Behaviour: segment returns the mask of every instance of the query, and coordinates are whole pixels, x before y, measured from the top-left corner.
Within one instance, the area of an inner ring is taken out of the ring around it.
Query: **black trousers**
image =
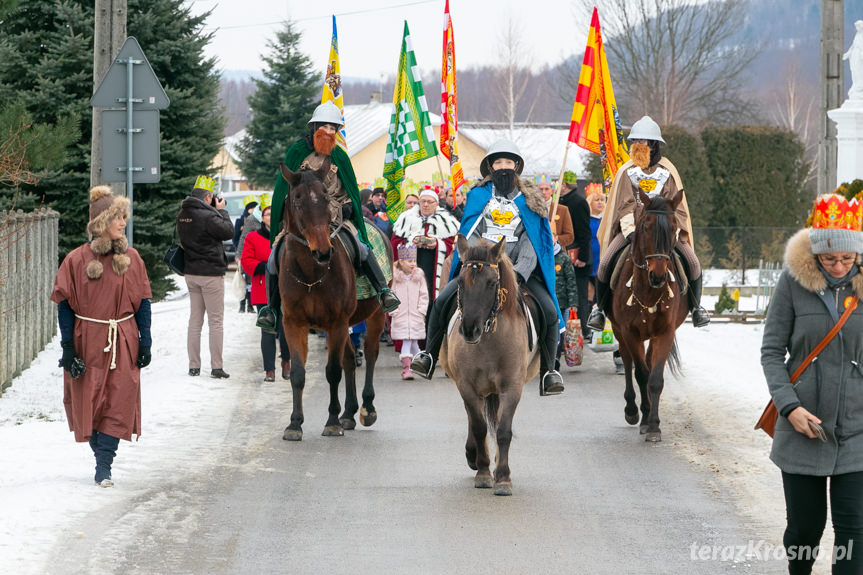
[[[261,349],[264,367],[264,371],[275,371],[276,345],[276,341],[277,335],[261,330],[261,341],[260,345]],[[280,351],[280,358],[286,360],[290,359],[290,355],[288,345],[285,338],[283,324],[279,320],[278,327],[278,335]],[[258,303],[257,307],[259,311],[264,306]]]
[[[783,472],[782,477],[786,503],[787,525],[783,540],[789,560],[789,575],[809,575],[817,555],[815,550],[821,539],[826,522],[828,489],[829,485],[830,508],[835,536],[832,575],[860,575],[863,571],[863,472],[858,472],[827,477],[790,474]]]

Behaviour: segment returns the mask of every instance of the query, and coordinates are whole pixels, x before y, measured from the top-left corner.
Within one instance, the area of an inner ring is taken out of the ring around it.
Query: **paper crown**
[[[585,197],[589,197],[594,194],[598,193],[602,193],[602,185],[598,183],[591,183],[586,186],[585,191]]]
[[[373,183],[373,187],[378,188],[376,187],[386,188],[387,184],[387,180],[383,177],[377,177],[379,178],[375,178]]]
[[[563,182],[568,185],[575,185],[577,182],[577,176],[575,172],[567,170],[564,174],[563,178]]]
[[[537,173],[534,178],[534,185],[545,184],[551,184],[551,179],[547,173]]]
[[[201,175],[197,177],[194,188],[204,190],[212,193],[214,189],[215,185],[215,180],[216,179]]]
[[[398,246],[398,259],[403,260],[415,260],[417,256],[417,249],[415,245],[403,244]]]
[[[268,193],[266,194],[262,194],[259,199],[259,207],[261,211],[272,206],[272,194]]]
[[[812,224],[812,229],[838,229],[856,231],[863,231],[863,203],[853,199],[849,201],[843,197],[833,194],[827,194],[817,198],[814,206]]]

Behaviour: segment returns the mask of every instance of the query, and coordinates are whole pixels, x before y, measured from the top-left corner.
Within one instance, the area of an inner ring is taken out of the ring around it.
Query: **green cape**
[[[331,160],[338,170],[337,174],[353,205],[353,216],[352,220],[357,229],[359,237],[365,244],[369,245],[356,177],[347,153],[336,145],[331,154]],[[271,225],[270,238],[272,244],[276,236],[280,231],[285,200],[291,187],[278,171],[276,176],[271,209]],[[309,146],[305,139],[300,139],[287,150],[284,160],[285,165],[292,171],[297,171],[302,163],[313,151]]]

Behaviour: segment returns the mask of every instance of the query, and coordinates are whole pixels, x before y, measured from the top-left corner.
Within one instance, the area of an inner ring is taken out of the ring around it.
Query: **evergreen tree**
[[[319,100],[320,88],[317,77],[312,74],[310,59],[299,51],[300,33],[295,31],[292,23],[286,22],[284,29],[276,33],[276,40],[267,44],[271,54],[263,58],[266,65],[262,80],[255,80],[258,91],[247,100],[254,116],[246,128],[247,134],[239,146],[240,161],[239,166],[243,173],[256,188],[272,189],[279,164],[288,148],[308,131],[307,124]]]
[[[677,169],[682,181],[691,218],[693,227],[700,227],[710,225],[713,207],[712,202],[711,190],[712,182],[700,138],[677,126],[667,126],[662,128],[662,135],[667,144],[662,147],[662,154],[670,160]]]
[[[160,113],[162,182],[134,185],[133,206],[135,245],[146,263],[155,297],[160,297],[171,286],[163,279],[168,270],[160,261],[171,240],[174,221],[181,200],[191,188],[197,175],[207,173],[220,144],[223,121],[218,108],[218,76],[214,70],[214,60],[204,58],[202,50],[212,37],[201,30],[208,13],[193,17],[182,0],[128,0],[127,34],[137,38],[171,101],[170,107]],[[85,241],[90,177],[91,109],[88,102],[93,92],[93,3],[85,0],[18,0],[18,9],[6,15],[0,27],[0,100],[10,94],[18,97],[35,123],[49,125],[60,124],[67,115],[77,119],[81,136],[71,148],[65,165],[44,177],[37,186],[24,186],[21,190],[43,196],[60,215],[60,249],[61,257]]]

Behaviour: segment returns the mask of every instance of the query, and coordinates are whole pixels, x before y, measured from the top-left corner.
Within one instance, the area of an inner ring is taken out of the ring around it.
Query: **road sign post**
[[[159,110],[167,108],[170,102],[135,37],[129,36],[90,101],[92,107],[109,108],[102,111],[102,139],[103,153],[100,179],[104,182],[126,181],[126,194],[130,201],[130,218],[126,229],[129,245],[133,244],[133,182],[148,183],[158,182],[160,178],[159,153]],[[118,121],[121,115],[126,120],[122,126]],[[125,149],[125,154],[114,152]]]

